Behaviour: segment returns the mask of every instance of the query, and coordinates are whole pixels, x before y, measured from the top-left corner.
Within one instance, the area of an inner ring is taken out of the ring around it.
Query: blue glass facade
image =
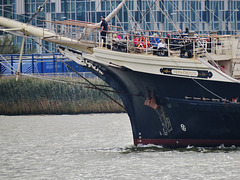
[[[139,28],[149,30],[163,30],[161,31],[175,30],[179,28],[184,29],[187,27],[192,31],[205,34],[209,33],[211,31],[218,31],[218,34],[240,34],[240,0],[170,0],[128,0],[125,6],[121,9],[117,15],[110,23],[112,26],[122,26],[126,32],[134,28]],[[91,22],[95,23],[100,21],[100,16],[103,15],[107,16],[121,1],[117,0],[49,0],[43,11],[39,13],[35,19],[31,23],[40,27],[44,26],[43,20],[63,20],[68,19]],[[37,9],[45,0],[0,0],[0,15],[26,22],[31,15],[35,13]],[[29,40],[27,43],[27,48],[31,48],[32,44]],[[54,46],[48,44],[51,51],[55,51]],[[24,6],[19,6],[22,2]]]
[[[13,18],[13,10],[14,12],[13,7],[13,0],[0,0],[0,16],[4,16],[9,18]]]

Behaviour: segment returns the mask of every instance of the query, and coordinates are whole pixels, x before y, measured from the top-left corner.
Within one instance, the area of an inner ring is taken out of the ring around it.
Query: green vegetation
[[[4,34],[0,39],[0,54],[16,54],[20,52],[20,49],[18,45],[14,45],[14,35],[4,33]]]
[[[0,77],[0,115],[12,115],[35,114],[68,114],[91,113],[97,113],[120,112],[125,112],[121,107],[111,100],[98,90],[81,87],[84,81],[79,79],[61,79],[65,81],[68,80],[74,81],[76,85],[68,85],[70,84],[56,82],[39,79],[31,78],[20,78],[17,82],[14,77]],[[109,95],[119,102],[121,102],[119,97],[116,93],[107,92]],[[103,81],[99,80],[95,80],[91,83],[103,85],[107,85]],[[105,87],[99,87],[102,88],[107,88]]]
[[[0,36],[0,54],[19,54],[20,52],[20,48],[21,48],[18,44],[14,44],[14,42],[15,36],[11,34],[6,33],[5,32],[3,36]],[[27,48],[25,44],[24,53],[25,54],[31,54],[36,53],[36,50],[33,46],[32,49]],[[25,43],[26,45],[26,42]]]

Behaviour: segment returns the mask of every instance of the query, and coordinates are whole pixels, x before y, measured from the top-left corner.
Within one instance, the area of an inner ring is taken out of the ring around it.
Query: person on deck
[[[160,42],[158,44],[158,49],[165,49],[166,48],[166,44],[165,44],[164,40],[160,40]]]
[[[113,34],[113,40],[115,40],[116,41],[121,39],[121,37],[119,35],[115,34]]]
[[[170,44],[170,39],[169,38],[171,37],[170,34],[167,34],[167,36],[165,40],[165,44],[168,45]]]
[[[138,47],[141,42],[141,37],[137,34],[138,35],[134,36],[134,43],[135,47]]]
[[[151,46],[153,51],[153,55],[156,55],[157,53],[158,45],[160,41],[159,37],[155,32],[151,38]]]
[[[181,29],[178,29],[178,38],[180,39],[184,37],[182,36],[183,34]]]
[[[101,35],[103,42],[103,47],[106,47],[106,35],[108,30],[110,30],[109,26],[106,20],[105,21],[105,16],[101,16],[101,21],[102,21],[100,26],[101,28]]]
[[[152,38],[151,39],[151,44],[153,47],[157,47],[159,42],[160,42],[160,40],[157,34],[155,33],[154,33]]]

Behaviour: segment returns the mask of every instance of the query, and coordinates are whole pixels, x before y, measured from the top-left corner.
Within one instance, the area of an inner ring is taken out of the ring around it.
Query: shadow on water
[[[226,147],[223,145],[216,147],[199,147],[189,146],[185,148],[167,148],[162,146],[152,145],[140,145],[136,146],[132,145],[132,146],[127,147],[120,150],[120,152],[124,154],[133,153],[152,152],[167,152],[171,151],[180,152],[191,152],[210,153],[226,153],[236,151],[240,151],[240,147],[230,146],[232,147]]]

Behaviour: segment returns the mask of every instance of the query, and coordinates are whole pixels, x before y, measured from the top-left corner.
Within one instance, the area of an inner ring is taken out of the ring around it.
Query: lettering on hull
[[[213,73],[209,71],[197,70],[181,69],[165,68],[161,68],[160,71],[161,73],[170,75],[174,75],[183,76],[190,77],[207,78],[211,78],[213,74],[211,74]]]

